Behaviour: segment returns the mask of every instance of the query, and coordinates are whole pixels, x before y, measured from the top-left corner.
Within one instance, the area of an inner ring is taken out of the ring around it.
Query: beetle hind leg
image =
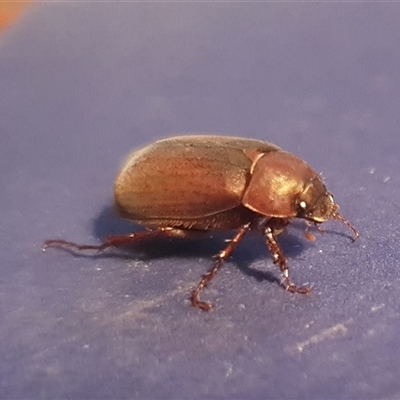
[[[73,251],[96,250],[100,252],[107,248],[112,247],[117,248],[126,245],[134,245],[156,239],[169,238],[173,237],[182,238],[187,236],[186,231],[173,228],[166,227],[153,230],[150,229],[125,235],[112,235],[107,237],[104,242],[99,245],[81,245],[73,242],[62,240],[46,240],[43,244],[43,251],[48,247],[58,247]]]
[[[246,233],[250,230],[250,223],[246,223],[248,224],[243,225],[239,232],[235,236],[228,244],[225,249],[221,250],[215,257],[216,261],[212,269],[210,269],[207,273],[203,275],[201,280],[191,294],[191,302],[192,306],[199,308],[204,311],[210,311],[214,306],[210,303],[202,301],[198,298],[200,293],[209,283],[216,275],[219,270],[222,266],[224,262],[231,254],[235,250],[239,243],[243,238]]]
[[[272,254],[274,263],[279,264],[280,269],[283,277],[281,281],[281,285],[288,291],[292,293],[296,293],[307,294],[311,292],[311,288],[304,286],[299,287],[294,284],[291,280],[289,276],[289,268],[287,264],[287,260],[282,250],[276,240],[273,234],[273,230],[269,226],[264,229],[264,234],[266,238],[268,248]]]

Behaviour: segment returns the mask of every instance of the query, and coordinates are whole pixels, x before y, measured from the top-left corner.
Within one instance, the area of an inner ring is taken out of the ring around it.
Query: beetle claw
[[[201,310],[206,312],[212,310],[210,309],[214,308],[213,304],[207,302],[199,301],[198,302],[194,304],[192,302],[192,305],[196,307],[201,309]]]
[[[200,301],[198,295],[198,291],[196,290],[192,292],[191,298],[191,302],[192,306],[200,309],[203,311],[210,311],[213,307],[214,309],[214,305],[210,303],[202,301]]]
[[[291,293],[308,294],[312,291],[312,288],[307,286],[303,286],[299,287],[297,286],[293,283],[289,281],[288,283],[287,279],[284,279],[282,283],[282,285],[285,289],[287,291]]]

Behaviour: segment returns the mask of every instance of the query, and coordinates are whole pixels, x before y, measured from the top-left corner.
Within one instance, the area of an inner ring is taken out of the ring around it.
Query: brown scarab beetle
[[[156,238],[181,237],[195,237],[199,232],[237,230],[236,234],[226,247],[216,255],[216,260],[212,269],[204,275],[191,295],[192,305],[206,311],[214,306],[199,299],[199,293],[212,279],[248,231],[257,230],[263,233],[274,262],[278,264],[283,276],[281,284],[287,291],[301,293],[310,293],[310,287],[297,287],[289,278],[289,271],[286,259],[276,240],[276,235],[283,231],[293,218],[301,218],[316,225],[331,219],[340,220],[352,230],[355,240],[359,235],[356,229],[338,212],[339,208],[317,173],[304,161],[273,144],[257,140],[235,137],[198,135],[173,137],[158,141],[130,154],[116,178],[114,190],[116,209],[120,216],[148,227],[145,231],[122,236],[109,236],[102,245],[80,245],[62,240],[46,240],[44,248],[51,246],[71,248],[79,250],[93,249],[100,250]],[[314,239],[313,235],[306,232],[308,239]]]

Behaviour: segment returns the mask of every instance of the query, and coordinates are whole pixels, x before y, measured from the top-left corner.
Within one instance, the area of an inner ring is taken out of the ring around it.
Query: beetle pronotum
[[[301,218],[316,225],[331,219],[337,219],[349,227],[354,235],[353,242],[360,234],[338,211],[339,207],[327,190],[320,176],[303,160],[271,143],[244,138],[217,136],[198,135],[174,137],[158,141],[130,154],[116,178],[114,189],[116,210],[120,216],[147,227],[145,231],[127,235],[111,235],[101,245],[82,245],[62,240],[46,240],[44,247],[60,247],[82,250],[92,249],[101,251],[106,248],[138,243],[156,238],[193,237],[200,232],[237,230],[236,234],[226,247],[217,254],[214,266],[204,275],[190,296],[192,305],[208,312],[213,306],[199,299],[199,294],[209,283],[249,230],[257,230],[263,233],[267,246],[272,254],[274,263],[278,264],[282,274],[281,284],[287,291],[299,293],[310,293],[310,287],[298,287],[291,281],[286,258],[276,240],[276,236],[284,230],[293,218]],[[311,240],[314,236],[306,231],[306,236]]]

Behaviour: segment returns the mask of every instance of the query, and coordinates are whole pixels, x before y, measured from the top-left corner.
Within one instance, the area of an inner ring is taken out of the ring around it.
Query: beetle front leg
[[[192,291],[191,298],[191,302],[192,306],[197,307],[204,311],[208,311],[213,308],[213,305],[210,303],[202,301],[198,298],[200,293],[209,283],[216,275],[218,271],[222,266],[224,262],[231,254],[238,245],[244,236],[250,229],[250,223],[244,225],[231,241],[230,239],[228,246],[224,249],[219,252],[215,257],[217,260],[212,269],[202,276],[202,278],[195,289]]]
[[[307,294],[311,292],[311,288],[304,286],[298,287],[290,280],[289,275],[289,268],[287,264],[287,260],[282,250],[278,244],[273,234],[272,228],[268,226],[264,230],[264,234],[266,238],[268,248],[272,254],[274,263],[278,263],[283,276],[281,284],[286,290],[292,293],[296,293]]]

